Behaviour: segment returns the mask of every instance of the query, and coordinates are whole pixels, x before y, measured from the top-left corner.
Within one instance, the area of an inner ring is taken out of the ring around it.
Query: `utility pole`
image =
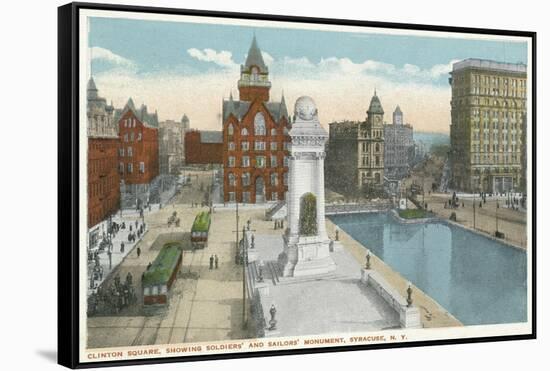
[[[498,200],[497,198],[495,209],[495,214],[496,230],[496,234],[498,234],[498,211],[499,205]]]
[[[475,221],[476,223],[475,214],[475,209],[476,199],[476,195],[474,191],[473,198],[473,227],[475,231],[476,228],[476,226]]]

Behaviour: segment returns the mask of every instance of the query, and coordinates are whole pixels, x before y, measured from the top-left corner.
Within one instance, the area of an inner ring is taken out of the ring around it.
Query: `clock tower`
[[[384,112],[379,98],[375,90],[368,109],[366,121],[361,124],[361,130],[359,130],[358,147],[358,186],[360,189],[366,186],[373,187],[379,189],[383,188],[384,170]]]
[[[254,36],[246,58],[245,64],[241,66],[241,74],[238,82],[239,98],[242,101],[247,101],[251,102],[258,99],[264,102],[269,101],[269,94],[271,83],[269,80],[269,75],[268,68],[265,63],[260,49]]]

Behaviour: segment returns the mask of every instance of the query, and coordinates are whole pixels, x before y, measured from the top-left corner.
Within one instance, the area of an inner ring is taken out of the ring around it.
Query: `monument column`
[[[334,271],[336,267],[330,255],[329,246],[330,242],[326,233],[324,211],[324,170],[325,144],[328,138],[328,134],[320,124],[316,106],[311,97],[300,97],[295,104],[295,119],[289,134],[291,138],[291,156],[289,171],[288,224],[288,231],[283,235],[284,243],[284,250],[279,256],[279,263],[285,277],[299,277],[315,275],[323,275]],[[315,211],[306,204],[315,195]],[[309,212],[316,212],[315,226],[310,225],[313,219]],[[305,228],[299,228],[302,216],[307,223]],[[302,205],[304,199],[305,210],[301,210]]]

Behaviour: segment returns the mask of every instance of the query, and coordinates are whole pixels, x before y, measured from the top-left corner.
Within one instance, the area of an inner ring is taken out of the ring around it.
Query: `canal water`
[[[435,300],[465,325],[471,325],[527,322],[527,291],[526,254],[522,251],[458,227],[446,223],[406,224],[401,223],[388,213],[366,213],[362,214],[339,215],[329,216],[332,221],[356,240],[368,248],[387,264]]]

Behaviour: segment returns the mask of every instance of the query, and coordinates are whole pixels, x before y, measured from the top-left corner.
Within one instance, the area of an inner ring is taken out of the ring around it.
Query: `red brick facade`
[[[257,199],[257,195],[262,195],[264,201],[285,200],[285,193],[288,189],[286,175],[288,171],[288,165],[285,158],[288,154],[288,144],[290,140],[288,133],[290,127],[287,117],[282,117],[277,123],[261,99],[256,99],[250,106],[249,110],[240,121],[232,114],[228,117],[223,126],[224,202],[237,202],[255,203],[263,200]],[[257,136],[255,129],[255,119],[258,112],[263,116],[265,123],[265,134]]]
[[[207,143],[201,141],[201,132],[196,130],[186,132],[184,141],[185,153],[185,160],[186,164],[223,164],[223,143]]]
[[[121,178],[125,184],[148,184],[159,175],[159,158],[158,135],[158,129],[144,124],[135,114],[130,108],[118,119],[119,130],[118,169]]]
[[[98,137],[89,137],[88,142],[88,227],[90,228],[95,225],[104,220],[110,215],[116,212],[120,206],[120,178],[117,169],[117,163],[119,143],[118,138]]]

